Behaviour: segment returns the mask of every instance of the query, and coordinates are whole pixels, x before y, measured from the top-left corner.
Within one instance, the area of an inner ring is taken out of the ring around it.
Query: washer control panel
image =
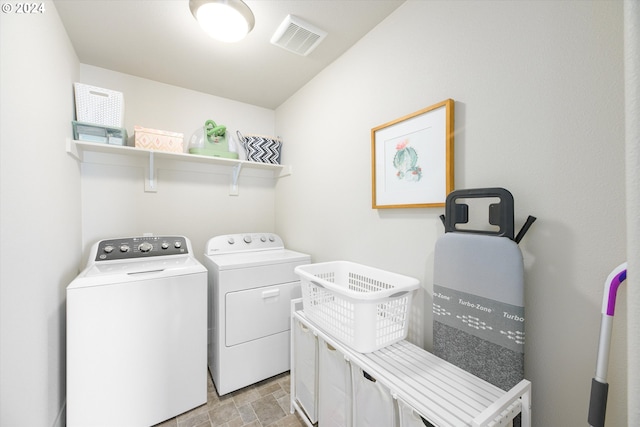
[[[100,261],[141,258],[160,256],[186,254],[188,253],[188,245],[185,237],[181,236],[145,236],[141,237],[132,237],[104,240],[99,242],[97,247],[95,261]]]

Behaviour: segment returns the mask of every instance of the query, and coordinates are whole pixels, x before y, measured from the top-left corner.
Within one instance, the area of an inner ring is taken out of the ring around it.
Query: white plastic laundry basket
[[[412,297],[419,284],[417,279],[346,261],[336,261],[295,267],[295,271],[301,278],[304,313],[309,319],[335,338],[359,352],[366,353],[374,351],[406,338]]]

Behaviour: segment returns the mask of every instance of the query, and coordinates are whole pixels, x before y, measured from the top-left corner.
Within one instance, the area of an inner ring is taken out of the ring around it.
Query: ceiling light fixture
[[[192,13],[205,32],[215,39],[226,42],[235,42],[243,39],[253,28],[255,24],[255,18],[250,8],[241,0],[189,0],[189,6]]]

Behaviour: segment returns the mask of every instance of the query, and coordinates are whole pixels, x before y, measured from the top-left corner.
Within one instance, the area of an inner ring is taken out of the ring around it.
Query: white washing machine
[[[207,402],[207,270],[193,256],[190,240],[182,236],[145,236],[104,240],[93,245],[86,268],[67,288],[67,427],[151,426]]]
[[[281,238],[273,233],[246,233],[212,237],[207,243],[204,262],[209,272],[209,368],[218,393],[223,395],[289,370],[290,366],[290,301],[301,296],[299,279],[293,270],[297,266],[311,263],[309,255],[286,249]]]

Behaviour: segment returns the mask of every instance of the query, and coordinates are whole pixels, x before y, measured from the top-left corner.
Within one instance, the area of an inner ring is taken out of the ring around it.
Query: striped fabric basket
[[[238,137],[246,152],[247,160],[256,162],[276,164],[280,164],[282,141],[278,138],[259,135],[242,135],[239,130],[237,132]]]

